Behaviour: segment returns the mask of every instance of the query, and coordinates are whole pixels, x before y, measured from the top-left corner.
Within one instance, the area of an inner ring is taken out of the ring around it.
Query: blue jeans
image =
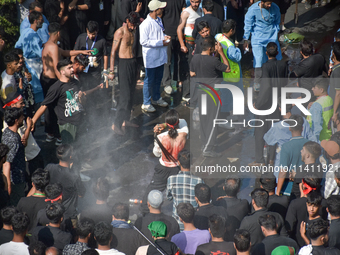
[[[151,98],[155,101],[159,100],[160,98],[160,87],[163,75],[164,68],[164,64],[160,66],[155,68],[145,68],[145,76],[143,90],[143,104],[146,105],[150,105],[151,103]]]

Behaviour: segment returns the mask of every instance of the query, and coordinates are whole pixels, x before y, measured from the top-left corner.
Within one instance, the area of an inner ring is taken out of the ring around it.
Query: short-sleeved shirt
[[[0,95],[2,100],[6,99],[9,94],[12,93],[16,92],[18,88],[14,75],[11,75],[7,74],[6,70],[2,72],[1,76],[2,82]]]
[[[220,242],[215,242],[213,241],[208,243],[200,245],[197,249],[195,255],[209,255],[213,254],[224,255],[236,255],[236,251],[234,247],[233,242],[224,242],[226,241]]]
[[[70,82],[66,83],[58,81],[50,87],[42,104],[47,106],[51,105],[53,107],[58,119],[58,124],[63,125],[69,123],[78,126],[81,120],[81,112],[83,108],[79,101],[79,82],[74,79],[73,78]]]
[[[10,163],[11,167],[11,181],[13,184],[17,184],[24,183],[25,181],[25,172],[26,168],[25,157],[25,148],[21,141],[21,138],[19,134],[12,131],[8,128],[6,128],[3,133],[2,136],[2,143],[8,146],[9,148],[9,152],[8,152],[6,161]]]
[[[46,208],[46,203],[45,201],[46,197],[39,197],[31,196],[29,197],[22,197],[19,201],[17,208],[20,212],[26,212],[30,220],[30,224],[29,225],[28,230],[31,230],[34,226],[35,221],[38,211]]]
[[[303,161],[301,159],[301,151],[303,147],[304,143],[310,141],[301,136],[297,136],[299,137],[293,137],[287,142],[282,145],[280,157],[280,166],[284,167],[288,167],[289,170],[296,168],[295,172],[296,170],[297,172],[297,168],[303,165]]]
[[[108,54],[107,50],[106,49],[106,40],[101,35],[97,35],[96,39],[92,40],[87,37],[87,33],[82,33],[84,34],[79,35],[76,41],[75,45],[74,50],[90,50],[95,48],[99,51],[98,52],[94,57],[96,57],[95,62],[97,63],[97,67],[94,66],[89,68],[89,72],[100,72],[101,70],[101,63],[103,56],[107,56]]]
[[[171,240],[173,242],[179,247],[184,254],[195,254],[197,247],[202,244],[209,243],[211,239],[211,238],[210,234],[208,230],[204,230],[194,229],[196,230],[188,231],[183,231],[180,233],[173,236]]]
[[[336,65],[332,68],[332,72],[330,78],[329,96],[332,98],[333,102],[335,101],[335,97],[337,89],[338,90],[340,90],[340,64],[337,65]],[[340,108],[338,106],[338,109],[334,109],[334,113],[335,112]]]

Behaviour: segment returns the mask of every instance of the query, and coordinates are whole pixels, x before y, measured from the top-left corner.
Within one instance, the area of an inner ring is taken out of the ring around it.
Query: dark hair
[[[74,60],[74,62],[76,62],[85,67],[88,66],[89,62],[88,58],[82,54],[80,54],[76,56]]]
[[[65,211],[64,206],[58,203],[52,203],[54,204],[47,205],[46,208],[46,215],[49,220],[50,223],[52,223],[56,224],[60,222],[63,215]]]
[[[295,115],[291,115],[290,119],[294,120],[296,121],[285,121],[290,124],[290,130],[295,131],[301,131],[302,133],[304,120],[303,117],[301,115],[293,114]]]
[[[312,222],[308,227],[307,231],[309,235],[312,240],[316,240],[318,238],[322,235],[326,235],[328,232],[328,225],[329,227],[328,221],[322,220],[324,219],[319,219],[319,220]]]
[[[129,206],[127,204],[121,203],[117,203],[113,206],[112,211],[112,213],[115,218],[120,219],[125,219],[123,220],[128,221],[129,217]]]
[[[317,76],[314,80],[313,79],[314,83],[313,85],[324,90],[324,92],[327,92],[328,90],[329,82],[328,78],[327,78],[320,76],[318,78]]]
[[[52,184],[48,184],[45,188],[45,193],[47,198],[50,199],[54,199],[61,195],[62,193],[62,185],[59,183],[54,183]]]
[[[211,37],[207,37],[203,39],[201,43],[202,51],[205,51],[215,46],[215,40],[214,38],[210,36]]]
[[[68,58],[66,58],[58,62],[57,67],[57,69],[60,73],[60,70],[64,67],[68,66],[68,65],[72,64],[72,61]]]
[[[51,34],[57,33],[57,32],[61,31],[61,25],[57,22],[53,22],[49,24],[48,28],[48,32]]]
[[[1,217],[3,224],[10,225],[11,225],[11,220],[13,216],[14,215],[19,211],[13,206],[8,206],[6,207],[5,207],[0,211]]]
[[[58,160],[62,161],[66,161],[70,160],[71,156],[73,155],[73,147],[71,145],[67,144],[63,144],[58,147],[56,151],[56,155],[58,159]]]
[[[203,20],[204,21],[200,21],[197,25],[197,31],[199,32],[203,30],[205,28],[210,28],[209,24],[205,21]]]
[[[18,54],[15,53],[13,49],[12,51],[9,52],[4,55],[4,61],[5,65],[7,65],[15,61],[18,62],[20,59],[18,55]]]
[[[211,233],[212,236],[216,238],[223,238],[226,230],[225,226],[226,222],[226,219],[223,217],[214,214],[209,217],[209,226]]]
[[[237,229],[234,235],[234,241],[233,239],[235,246],[236,250],[240,252],[245,252],[249,250],[250,246],[250,234],[247,230],[243,229]]]
[[[268,192],[275,191],[276,185],[276,179],[273,173],[264,173],[259,180],[262,186],[262,188]]]
[[[267,191],[261,188],[255,188],[251,193],[251,197],[254,201],[257,207],[263,208],[267,208],[266,207],[268,203],[269,196]]]
[[[236,28],[236,22],[232,19],[228,19],[224,21],[223,20],[222,27],[222,31],[223,33],[227,33],[231,30],[233,29],[234,31]]]
[[[50,180],[50,175],[49,171],[42,169],[43,168],[38,168],[37,171],[36,169],[32,175],[31,180],[35,186],[38,191],[40,191],[44,192],[46,186],[49,184]]]
[[[315,188],[317,192],[318,190],[319,192],[321,185],[321,183],[322,179],[318,178],[315,174],[306,174],[302,179],[302,181],[309,185],[311,188]]]
[[[16,120],[18,120],[24,113],[23,114],[23,109],[19,108],[11,108],[7,107],[5,111],[4,119],[8,126],[10,127],[14,125]]]
[[[180,203],[177,207],[177,214],[185,223],[189,223],[193,221],[195,213],[195,210],[193,206],[189,203]]]
[[[319,157],[321,154],[321,148],[320,144],[317,143],[312,141],[310,141],[306,142],[303,146],[312,156],[315,159],[319,158]]]
[[[84,239],[85,238],[90,234],[93,233],[95,223],[94,222],[92,219],[84,217],[83,218],[81,217],[77,222],[77,233],[79,237],[80,238]]]
[[[81,255],[99,255],[99,254],[96,249],[90,249],[88,250],[87,250],[81,253]]]
[[[340,42],[333,42],[332,47],[332,49],[336,59],[339,61],[340,61]],[[340,37],[340,34],[339,35]]]
[[[33,10],[29,15],[29,21],[31,25],[33,24],[35,20],[38,20],[41,16],[42,18],[42,13],[38,12]]]
[[[23,55],[23,50],[19,48],[15,48],[11,51],[18,55]],[[20,58],[19,59],[20,61]]]
[[[87,23],[87,28],[90,34],[91,33],[98,32],[99,30],[99,26],[98,22],[94,21],[93,22],[92,20]]]
[[[31,3],[30,3],[29,7],[29,11],[32,11],[37,7],[41,9],[43,9],[43,7],[41,3],[39,2],[35,1]]]
[[[189,169],[190,167],[190,158],[191,156],[189,151],[184,149],[178,153],[178,160],[181,165],[184,169]]]
[[[101,177],[97,179],[96,183],[93,184],[93,192],[95,196],[98,200],[105,201],[106,201],[109,195],[110,189],[109,183],[107,179],[103,177]]]
[[[203,183],[200,183],[195,186],[195,197],[202,203],[210,203],[211,195],[211,191],[209,186]]]
[[[327,200],[327,206],[328,210],[331,215],[336,217],[340,216],[340,196],[338,195],[331,195]]]
[[[172,109],[168,111],[165,116],[165,123],[168,124],[168,136],[169,135],[171,139],[175,139],[178,135],[177,130],[179,122],[179,114],[176,110]],[[166,149],[160,141],[155,132],[155,139],[157,143],[162,151],[164,155],[167,159],[168,160],[176,163],[177,161],[175,157]],[[172,127],[169,126],[170,124]]]
[[[261,215],[258,219],[258,221],[259,225],[263,227],[268,230],[272,231],[277,229],[276,220],[274,215],[270,214],[264,214],[266,215]]]
[[[313,53],[313,46],[312,42],[309,41],[305,39],[303,39],[300,43],[300,51],[301,51],[303,55],[308,56],[312,55]]]
[[[203,0],[202,4],[202,8],[205,8],[207,12],[212,12],[214,9],[214,5],[213,1],[209,0]]]
[[[18,235],[20,235],[26,232],[28,228],[30,221],[30,220],[28,216],[25,212],[16,212],[11,219],[11,223],[13,230],[14,233]]]
[[[0,160],[4,158],[8,154],[9,150],[9,147],[7,145],[0,143]]]
[[[94,228],[94,236],[96,240],[99,245],[108,245],[111,239],[112,235],[113,228],[112,225],[102,221],[102,222],[97,223]]]
[[[127,20],[132,24],[137,26],[138,25],[140,21],[140,17],[139,17],[138,13],[135,12],[133,11],[129,13],[125,19],[125,21]]]
[[[269,42],[266,47],[266,51],[268,55],[269,56],[267,57],[274,58],[277,56],[278,52],[278,47],[276,43],[274,42]]]
[[[322,195],[318,192],[317,191],[313,191],[307,194],[307,199],[306,203],[311,204],[309,205],[321,206],[322,199]]]
[[[30,244],[28,250],[29,248],[29,254],[32,255],[45,255],[46,248],[47,248],[45,244],[43,242],[39,241],[35,242],[34,242]]]
[[[240,178],[232,177],[230,177],[225,180],[224,189],[225,192],[227,196],[234,197],[236,197],[241,185],[241,181]]]

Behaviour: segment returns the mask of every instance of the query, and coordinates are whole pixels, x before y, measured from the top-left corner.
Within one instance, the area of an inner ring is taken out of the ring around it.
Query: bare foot
[[[122,124],[123,128],[125,126],[134,127],[138,127],[140,126],[129,121],[124,121],[123,126]]]
[[[124,136],[124,132],[119,128],[113,124],[111,128],[115,133],[122,136],[123,134]]]

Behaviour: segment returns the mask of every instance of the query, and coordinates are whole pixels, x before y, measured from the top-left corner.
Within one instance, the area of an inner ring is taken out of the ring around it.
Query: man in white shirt
[[[97,223],[94,228],[94,237],[97,243],[98,247],[96,250],[99,254],[100,255],[125,255],[125,253],[123,253],[115,249],[111,249],[110,246],[113,236],[113,226],[110,224],[106,222],[100,221],[102,222]]]
[[[146,19],[142,23],[140,26],[140,43],[142,46],[143,59],[145,67],[145,76],[143,90],[143,101],[142,110],[148,112],[154,112],[157,110],[150,104],[159,105],[157,106],[167,107],[168,103],[163,100],[160,96],[160,87],[164,69],[164,64],[167,63],[167,46],[169,45],[171,37],[164,34],[164,27],[160,18],[166,5],[166,2],[161,2],[158,0],[152,0],[148,5],[150,12]]]
[[[1,245],[0,248],[0,255],[15,255],[19,254],[24,255],[29,255],[28,245],[24,244],[24,239],[26,235],[29,223],[29,218],[27,214],[25,213],[17,213],[12,217],[11,221],[13,230],[13,237],[12,241],[9,242]]]

